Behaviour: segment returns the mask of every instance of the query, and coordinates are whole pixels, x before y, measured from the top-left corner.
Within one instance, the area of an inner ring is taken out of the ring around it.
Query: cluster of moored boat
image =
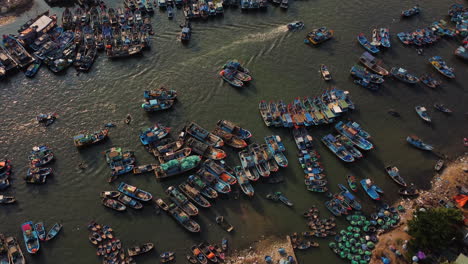
[[[109,208],[113,209],[117,211],[125,211],[127,207],[138,210],[143,208],[142,202],[146,202],[151,201],[153,197],[150,193],[137,188],[134,186],[121,182],[118,187],[118,191],[103,191],[100,195],[102,199],[101,201],[103,205]]]
[[[44,145],[39,146],[34,146],[29,156],[30,164],[28,169],[27,174],[24,178],[27,183],[37,184],[41,184],[45,183],[48,176],[52,174],[52,168],[48,167],[43,167],[51,162],[54,158],[54,154],[50,148]]]
[[[260,101],[259,106],[260,113],[264,121],[267,126],[283,127],[304,126],[309,126],[333,123],[336,118],[349,111],[355,108],[354,104],[349,96],[349,92],[334,88],[329,90],[324,91],[320,96],[312,97],[296,98],[293,103],[287,104],[282,100],[277,102],[271,101],[268,104],[265,100]]]
[[[234,87],[240,88],[251,81],[252,79],[251,75],[249,70],[241,65],[237,60],[230,60],[224,65],[223,65],[222,69],[219,73],[219,76],[225,81]]]
[[[118,176],[133,171],[134,167],[134,164],[136,160],[134,156],[134,151],[124,151],[119,147],[114,147],[105,151],[105,155],[106,161],[111,170],[111,175],[108,179],[108,182],[111,182],[117,179]]]
[[[380,51],[379,47],[390,48],[391,46],[390,37],[390,33],[388,28],[381,28],[379,29],[373,29],[372,34],[372,40],[370,43],[367,39],[364,34],[365,33],[360,33],[357,38],[359,43],[368,51],[375,54],[379,52]]]
[[[311,248],[315,248],[319,247],[319,243],[310,240],[308,239],[312,236],[310,232],[305,232],[301,234],[294,233],[290,236],[291,242],[293,249],[304,250]]]
[[[203,242],[197,245],[191,246],[191,254],[187,255],[186,258],[189,263],[195,264],[199,263],[200,264],[207,264],[208,262],[213,263],[224,262],[225,258],[225,254],[228,248],[228,241],[223,238],[220,246],[216,244],[213,245],[206,242]]]
[[[320,218],[320,213],[317,207],[313,206],[302,215],[306,218],[307,225],[311,231],[302,232],[303,237],[310,237],[314,236],[316,237],[323,238],[336,235],[334,230],[336,226],[336,219],[332,216],[328,218]]]
[[[457,3],[453,4],[449,7],[448,15],[451,17],[451,21],[456,23],[456,29],[458,34],[463,37],[468,37],[468,21],[466,18],[468,14],[468,7],[464,7],[462,4]]]
[[[144,91],[144,102],[141,106],[145,111],[149,112],[153,112],[170,109],[174,104],[177,97],[177,91],[167,89],[163,87],[154,90],[150,90]]]
[[[87,8],[78,7],[73,11],[68,8],[63,11],[61,28],[57,26],[57,18],[54,14],[50,16],[48,11],[25,23],[18,31],[19,35],[4,35],[3,40],[4,45],[0,47],[0,78],[18,69],[24,70],[26,77],[34,77],[43,63],[52,71],[56,73],[61,72],[73,65],[77,71],[88,72],[92,66],[99,51],[105,51],[109,58],[125,57],[137,54],[151,46],[151,39],[150,35],[154,34],[149,16],[139,10],[107,8],[103,3],[99,6],[94,6]]]

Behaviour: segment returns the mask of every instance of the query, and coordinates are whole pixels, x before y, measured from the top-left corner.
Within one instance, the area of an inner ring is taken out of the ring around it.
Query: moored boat
[[[360,181],[362,187],[366,192],[370,198],[371,197],[374,200],[380,200],[380,196],[377,190],[378,187],[372,183],[373,182],[369,179],[364,179]]]
[[[415,147],[423,150],[432,151],[434,147],[430,145],[425,143],[419,138],[413,135],[411,135],[406,138],[406,140],[407,142]]]
[[[323,64],[321,64],[320,67],[320,72],[322,76],[322,78],[326,81],[328,81],[332,79],[332,78],[327,66]]]
[[[452,79],[455,78],[454,69],[447,66],[446,62],[439,56],[435,56],[428,59],[432,66],[439,72],[443,75],[447,77]]]
[[[202,156],[208,159],[218,160],[222,159],[226,157],[226,153],[221,149],[213,147],[198,140],[194,138],[188,138],[186,142],[186,145],[192,149],[192,152]]]
[[[166,190],[166,192],[172,201],[173,202],[181,209],[190,216],[194,216],[198,215],[198,208],[190,202],[186,196],[173,186],[169,186]]]
[[[444,113],[452,113],[453,111],[445,106],[444,104],[436,103],[432,106],[434,106],[434,108]]]
[[[423,119],[425,121],[430,123],[431,121],[431,119],[427,112],[427,109],[425,107],[421,106],[417,106],[416,105],[415,110],[422,120]]]
[[[45,227],[43,222],[39,222],[34,225],[34,226],[39,238],[41,241],[45,241],[46,239],[47,234],[45,228]]]
[[[217,127],[211,132],[215,135],[218,136],[223,139],[223,140],[226,144],[234,148],[241,149],[247,147],[248,144],[242,139],[237,136],[226,131],[219,127]]]
[[[22,252],[21,248],[16,239],[17,238],[11,237],[7,237],[5,240],[6,246],[8,253],[8,257],[10,261],[6,263],[17,264],[26,264],[26,261]]]
[[[325,27],[320,27],[322,28],[315,29],[307,34],[306,38],[304,39],[304,43],[308,44],[311,43],[315,45],[317,45],[328,40],[332,38],[334,34],[334,31],[329,29]]]
[[[301,21],[295,21],[287,24],[288,30],[293,31],[302,29],[304,27],[304,23]]]
[[[191,186],[187,183],[182,183],[179,185],[179,189],[187,196],[198,205],[202,207],[207,208],[211,206],[211,204],[207,199],[203,197],[199,191],[195,188]]]
[[[126,206],[118,201],[108,198],[103,198],[102,200],[102,204],[107,207],[113,209],[117,211],[124,211],[126,210]]]
[[[431,88],[436,88],[441,85],[442,82],[441,81],[436,79],[430,75],[428,74],[424,74],[420,76],[420,81],[427,86]]]
[[[392,75],[393,76],[401,81],[412,84],[417,83],[419,82],[419,78],[414,75],[410,74],[406,69],[395,67],[393,67],[390,71],[390,72]]]
[[[215,221],[216,219],[217,224],[221,226],[225,231],[230,232],[234,230],[234,227],[226,220],[224,216],[219,216],[221,215],[217,216],[216,215]]]
[[[110,198],[114,199],[119,197],[121,193],[117,191],[104,191],[100,193],[100,197],[103,198]]]
[[[22,223],[21,229],[23,233],[23,236],[26,248],[28,253],[32,254],[36,254],[39,250],[40,248],[40,244],[38,235],[35,229],[32,221],[30,221],[23,224]]]
[[[409,9],[405,10],[402,11],[401,14],[402,17],[409,17],[420,13],[420,10],[419,5],[415,5],[415,6]]]
[[[60,231],[62,229],[63,225],[59,223],[55,223],[52,228],[48,232],[45,240],[48,241],[56,237]]]
[[[388,174],[392,179],[394,181],[398,184],[404,187],[408,186],[404,179],[400,176],[398,168],[394,166],[387,166],[385,169]]]
[[[171,128],[170,128],[158,123],[157,122],[154,126],[147,128],[143,129],[140,134],[139,136],[141,143],[145,146],[158,142],[166,136],[168,135],[168,134],[171,130]]]
[[[201,230],[200,225],[189,217],[181,208],[174,204],[170,204],[169,207],[168,211],[170,215],[186,229],[191,232],[196,233],[200,232]]]
[[[230,121],[226,120],[220,120],[217,122],[217,126],[231,134],[235,135],[242,139],[246,140],[250,138],[252,136],[251,132]]]
[[[130,208],[138,210],[139,209],[143,208],[143,205],[138,201],[137,200],[130,197],[124,194],[122,194],[117,197],[117,200],[126,206],[130,207]]]
[[[174,103],[174,100],[165,100],[152,99],[148,100],[145,100],[143,104],[141,106],[145,111],[152,112],[157,111],[166,110],[172,107]]]
[[[373,56],[368,52],[364,52],[361,56],[359,60],[364,66],[375,73],[380,75],[385,76],[389,75],[389,71],[385,69],[385,68],[381,66],[374,56]]]
[[[121,182],[117,190],[124,194],[141,201],[148,201],[152,199],[152,197],[151,193],[147,192],[137,188],[134,186]]]
[[[103,129],[103,130],[96,132],[88,134],[81,134],[73,137],[75,147],[82,147],[87,146],[98,143],[99,142],[105,139],[108,135],[108,129]]]
[[[130,257],[136,256],[139,255],[146,253],[150,251],[154,248],[154,244],[152,243],[147,243],[140,246],[134,246],[127,249],[127,252]]]
[[[150,99],[169,100],[175,100],[177,97],[177,91],[168,89],[162,86],[160,88],[153,90],[145,90],[144,93],[144,98],[146,99]]]
[[[247,196],[252,197],[254,194],[254,189],[252,185],[250,183],[244,170],[241,166],[237,166],[233,168],[236,174],[237,182],[239,185],[241,189]]]
[[[368,42],[367,38],[365,37],[364,33],[359,33],[357,37],[358,42],[367,50],[372,53],[378,53],[379,51],[378,47],[375,46]]]
[[[186,126],[184,130],[188,134],[198,140],[206,144],[216,148],[217,147],[222,147],[224,144],[223,140],[218,136],[217,136],[193,122],[192,122]]]
[[[352,190],[355,192],[357,191],[357,186],[358,188],[357,182],[357,178],[356,180],[355,176],[351,175],[347,175],[346,177],[348,184],[348,185],[351,189]]]
[[[207,184],[196,175],[190,175],[187,179],[187,183],[198,190],[201,194],[208,198],[215,199],[218,197],[218,193],[210,186]]]

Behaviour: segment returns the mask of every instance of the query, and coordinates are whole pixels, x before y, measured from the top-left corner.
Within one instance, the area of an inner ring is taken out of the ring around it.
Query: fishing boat
[[[36,59],[33,63],[29,65],[24,74],[25,74],[25,76],[29,78],[33,78],[37,73],[39,69],[42,64],[42,62],[41,61]]]
[[[203,197],[199,191],[195,188],[191,186],[187,183],[182,183],[179,185],[179,189],[188,197],[198,205],[202,207],[207,208],[211,206],[211,204],[207,199]]]
[[[342,120],[335,125],[335,129],[342,135],[348,138],[358,147],[363,150],[369,150],[373,148],[373,144],[369,141],[360,135],[358,130],[353,127],[343,123]]]
[[[339,199],[344,199],[347,204],[353,209],[356,210],[360,210],[362,209],[362,205],[361,204],[357,199],[344,185],[340,184],[338,184],[338,186],[341,190],[342,192],[338,195],[342,198]]]
[[[420,10],[419,5],[417,5],[409,9],[405,10],[402,11],[401,14],[402,17],[409,17],[420,13]]]
[[[236,174],[237,182],[239,185],[241,189],[247,196],[252,197],[254,196],[254,189],[249,180],[244,170],[241,166],[237,166],[233,168]]]
[[[250,131],[249,131],[230,121],[226,120],[220,120],[217,122],[217,126],[229,133],[230,133],[237,136],[242,139],[245,140],[249,139],[252,135]]]
[[[355,65],[351,68],[350,73],[353,77],[361,79],[365,82],[367,83],[371,83],[380,84],[384,82],[383,76],[382,75],[369,73],[365,68],[358,65]],[[365,85],[361,83],[360,83],[360,85]]]
[[[201,194],[208,198],[215,199],[218,197],[218,193],[212,187],[208,185],[196,175],[190,175],[187,179],[187,183],[198,190]]]
[[[110,198],[114,199],[119,197],[121,193],[117,191],[104,191],[100,193],[100,197],[103,198]]]
[[[304,28],[304,23],[301,21],[295,21],[287,24],[288,30],[292,31],[299,30]]]
[[[192,32],[190,31],[192,31],[190,23],[188,23],[183,26],[181,30],[180,37],[181,42],[185,43],[189,41],[190,41]]]
[[[297,128],[293,128],[292,132],[296,145],[297,146],[299,150],[304,150],[313,149],[314,147],[313,142],[313,138],[304,127],[301,127]]]
[[[270,175],[270,167],[268,163],[266,158],[266,154],[263,150],[258,144],[254,143],[249,146],[251,153],[252,151],[254,165],[259,174],[263,177],[269,177]]]
[[[63,225],[58,223],[55,223],[52,228],[51,228],[47,234],[45,241],[48,241],[56,237],[60,231],[62,229]]]
[[[213,147],[222,147],[224,144],[223,140],[218,136],[217,136],[212,133],[211,133],[197,124],[193,122],[190,123],[190,124],[185,127],[185,132],[189,135],[202,142]]]
[[[389,74],[388,70],[381,66],[374,56],[373,56],[368,52],[364,52],[359,59],[360,64],[361,63],[367,68],[377,74],[384,76],[388,76]]]
[[[128,256],[132,257],[146,253],[154,249],[154,244],[152,243],[147,243],[140,246],[134,246],[127,249]]]
[[[208,261],[206,257],[202,251],[200,250],[198,246],[192,246],[191,251],[194,257],[196,262],[194,263],[207,264],[208,262]]]
[[[32,254],[36,254],[39,250],[40,248],[40,244],[38,235],[35,229],[32,221],[28,221],[28,222],[22,224],[21,228],[23,235],[24,242],[28,253]]]
[[[398,168],[394,166],[387,166],[385,169],[388,174],[392,179],[394,181],[398,184],[404,187],[408,186],[404,179],[400,176]]]
[[[145,111],[152,112],[157,111],[166,110],[172,107],[174,103],[174,100],[165,100],[152,99],[148,100],[145,100],[143,104],[141,106]]]
[[[465,60],[468,60],[468,45],[465,44],[465,46],[459,46],[455,51],[455,55]]]
[[[315,192],[324,193],[328,191],[328,188],[325,186],[307,186],[307,190],[310,191]]]
[[[352,191],[356,192],[358,187],[357,182],[357,178],[356,180],[355,176],[351,175],[347,175],[346,177],[348,185],[351,189]]]
[[[174,11],[172,6],[167,6],[166,11],[167,9],[167,13],[168,19],[172,19],[174,16]]]
[[[119,201],[108,198],[103,198],[101,202],[102,202],[103,205],[109,208],[113,209],[117,211],[124,211],[126,210],[126,206],[120,202]]]
[[[46,182],[47,176],[48,175],[40,174],[30,174],[26,176],[25,175],[24,179],[26,183],[35,184],[43,184]],[[1,182],[0,180],[0,184],[1,186]],[[7,179],[6,181],[8,181]]]
[[[230,133],[226,131],[219,127],[217,127],[211,132],[215,135],[221,138],[225,143],[225,144],[237,149],[241,149],[247,147],[248,144],[242,139],[237,136]]]
[[[325,204],[326,208],[334,215],[337,216],[341,216],[341,212],[337,207],[336,203],[333,201],[326,201]]]
[[[16,202],[16,201],[15,197],[12,196],[0,195],[0,204],[11,204],[15,202]]]
[[[365,49],[374,54],[379,52],[379,51],[378,47],[375,46],[370,43],[369,43],[364,34],[365,33],[360,33],[359,35],[358,33],[357,39],[358,41]]]
[[[453,111],[445,106],[444,104],[436,103],[432,106],[434,106],[434,108],[444,113],[452,113]]]
[[[39,222],[35,224],[34,227],[37,233],[39,238],[41,241],[45,241],[46,239],[46,234],[47,236],[46,232],[43,222]]]
[[[42,145],[43,146],[34,146],[29,157],[30,162],[31,160],[31,166],[36,167],[44,166],[50,162],[54,159],[54,155],[51,149],[46,146]]]
[[[99,142],[105,139],[108,135],[108,129],[103,129],[103,130],[89,134],[80,134],[76,136],[73,137],[75,147],[83,147],[98,143]]]
[[[206,243],[203,242],[199,244],[198,247],[203,253],[210,262],[214,263],[221,262],[216,256],[216,254],[212,251],[207,243]]]
[[[118,192],[119,191],[122,193],[138,200],[146,202],[152,199],[152,197],[151,193],[147,192],[137,188],[134,186],[121,182],[118,188]]]
[[[16,38],[11,35],[3,35],[3,43],[5,48],[8,52],[11,58],[16,61],[19,67],[19,68],[23,69],[25,68],[35,61],[34,57],[24,48]]]
[[[283,152],[285,151],[285,147],[281,140],[280,136],[276,135],[271,135],[273,136],[268,136],[264,138],[265,141],[269,151],[273,154],[273,157],[277,164],[282,167],[287,167],[288,165],[288,161]]]
[[[332,38],[334,34],[334,31],[329,29],[325,27],[320,27],[322,28],[315,29],[307,34],[306,38],[304,39],[304,43],[308,44],[311,43],[315,45],[317,45],[326,41]]]
[[[411,135],[407,137],[406,140],[408,143],[415,147],[423,150],[432,151],[434,147],[430,145],[425,143],[419,138],[413,135]]]
[[[392,75],[393,76],[399,80],[407,83],[414,84],[419,82],[419,78],[414,75],[410,74],[407,70],[403,68],[402,68],[395,67],[391,68],[390,72]]]
[[[320,65],[320,70],[322,77],[325,81],[328,81],[332,79],[332,78],[327,66],[323,64]]]
[[[288,9],[288,1],[290,0],[281,0],[280,7],[280,8],[284,9]]]
[[[370,197],[374,200],[380,200],[380,196],[377,190],[378,187],[372,183],[370,179],[364,179],[360,181],[362,188],[365,190],[369,197]]]
[[[219,76],[221,76],[221,78],[232,86],[237,88],[241,88],[244,86],[244,82],[236,78],[235,77],[237,73],[237,71],[235,71],[228,69],[224,69],[219,72]]]
[[[340,144],[337,144],[336,138],[333,135],[329,134],[321,138],[321,140],[329,150],[342,160],[346,162],[352,162],[356,159]]]
[[[126,206],[130,207],[130,208],[138,210],[143,208],[143,205],[138,201],[124,194],[122,194],[117,197],[117,200]]]
[[[175,100],[177,97],[177,91],[175,90],[171,90],[164,87],[160,87],[160,88],[153,90],[145,90],[144,93],[144,98],[146,99],[150,99],[169,100]]]
[[[229,185],[233,185],[237,182],[236,177],[232,174],[236,174],[234,172],[230,170],[228,171],[226,167],[222,164],[221,165],[218,161],[210,160],[206,160],[203,164],[204,169],[209,173],[210,173],[217,178],[217,179],[229,184]]]
[[[22,252],[21,248],[16,239],[17,238],[12,237],[8,237],[5,239],[6,247],[8,252],[8,256],[9,262],[3,263],[4,264],[10,263],[11,264],[26,264],[26,261]]]
[[[391,45],[390,40],[391,39],[390,36],[389,29],[387,28],[380,28],[379,35],[380,33],[380,37],[381,45],[382,46],[386,48],[390,48]]]
[[[198,215],[198,208],[190,202],[186,196],[173,186],[171,186],[166,189],[166,192],[173,203],[174,202],[181,209],[190,216],[194,216]]]
[[[145,146],[159,142],[161,139],[168,135],[171,130],[171,128],[170,128],[158,123],[157,122],[154,126],[147,128],[143,129],[140,134],[139,136],[141,143]]]
[[[168,211],[171,216],[178,222],[187,230],[194,233],[197,233],[201,231],[200,225],[189,217],[181,208],[174,204],[170,204],[169,207]]]
[[[413,185],[412,185],[407,188],[400,188],[398,191],[399,194],[403,196],[414,197],[419,195],[419,190],[415,189]]]
[[[428,74],[424,74],[418,78],[422,81],[421,82],[430,88],[436,88],[441,85],[442,82],[441,81],[436,79],[430,75]]]
[[[265,100],[261,100],[259,103],[259,110],[262,117],[266,126],[268,126],[268,127],[272,125],[272,122],[273,118],[269,110],[269,108],[267,103]]]
[[[339,144],[340,144],[356,159],[362,158],[363,156],[362,152],[357,149],[354,145],[354,144],[350,139],[345,136],[341,135],[335,135],[336,143]]]
[[[425,121],[430,123],[431,121],[431,119],[427,112],[427,109],[425,107],[421,106],[417,106],[416,105],[415,110],[420,117],[421,118]]]
[[[447,66],[446,62],[439,56],[435,56],[428,59],[432,66],[443,75],[447,77],[452,79],[455,78],[454,69]]]
[[[275,192],[274,194],[278,199],[280,201],[286,205],[291,207],[292,206],[293,206],[292,200],[291,202],[287,197],[282,194],[282,192]]]
[[[373,29],[372,32],[372,40],[370,44],[375,46],[378,47],[381,45],[381,40],[380,35],[378,29]]]
[[[208,159],[218,160],[222,159],[226,157],[226,153],[221,149],[217,148],[215,148],[209,145],[199,141],[197,139],[193,138],[189,137],[186,142],[186,146],[191,148],[192,149],[192,153],[195,153],[204,157]]]
[[[357,131],[360,136],[366,139],[370,139],[371,137],[371,136],[367,131],[363,130],[361,126],[356,122],[350,121],[346,123],[348,124],[347,125]]]
[[[228,232],[230,232],[234,230],[234,227],[223,217],[225,216],[216,216],[215,220],[217,224],[221,226],[221,228]]]

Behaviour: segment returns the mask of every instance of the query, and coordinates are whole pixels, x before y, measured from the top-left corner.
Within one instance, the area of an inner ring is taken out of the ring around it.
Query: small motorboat
[[[406,138],[407,142],[415,147],[420,149],[423,150],[432,151],[434,147],[430,145],[425,143],[419,138],[417,136],[411,135]]]
[[[299,30],[304,28],[304,23],[301,21],[294,21],[296,22],[292,22],[287,25],[288,29],[288,30],[293,31]]]
[[[349,186],[352,191],[356,192],[358,187],[357,182],[357,178],[356,180],[355,176],[351,175],[348,175],[346,176],[347,180]]]
[[[323,64],[320,65],[320,70],[322,77],[325,81],[328,81],[332,79],[332,78],[327,66]]]
[[[60,231],[62,229],[63,225],[59,223],[55,223],[52,228],[51,228],[47,234],[45,241],[48,241],[52,239],[57,236],[57,235]]]
[[[407,70],[403,68],[402,68],[395,67],[391,68],[390,72],[392,75],[393,76],[401,81],[412,84],[418,83],[419,82],[419,78],[414,75],[410,74]]]
[[[47,234],[46,233],[45,227],[43,222],[39,222],[35,224],[35,228],[37,233],[38,233],[38,236],[41,241],[45,241],[46,239]]]
[[[452,79],[455,78],[454,69],[447,66],[446,62],[439,56],[435,56],[428,59],[432,66],[443,75],[447,77]]]
[[[444,113],[452,113],[452,110],[448,108],[443,104],[436,103],[432,106],[434,106],[434,108]]]
[[[430,88],[436,88],[441,85],[441,81],[434,78],[431,75],[427,74],[423,74],[420,78],[421,82]]]
[[[371,180],[369,179],[364,179],[360,181],[361,185],[368,195],[370,197],[374,200],[380,200],[380,197],[379,192],[383,191],[380,188],[373,184]]]
[[[394,181],[398,184],[404,187],[408,186],[407,185],[404,179],[400,176],[398,168],[394,166],[387,166],[385,169],[388,174],[392,179]]]
[[[415,109],[418,115],[425,121],[430,123],[431,122],[431,118],[430,117],[427,113],[427,109],[425,107],[421,106],[416,106]]]
[[[15,197],[11,196],[0,195],[0,204],[10,204],[15,202],[16,201]]]
[[[401,14],[402,17],[409,17],[420,13],[420,10],[419,5],[417,5],[412,8],[405,10],[402,11]]]
[[[358,41],[365,49],[374,54],[379,52],[380,51],[379,48],[374,45],[373,45],[370,43],[369,42],[365,36],[364,33],[359,33],[357,37]]]
[[[100,197],[103,198],[110,198],[114,199],[119,197],[121,193],[117,191],[104,191],[100,193]]]
[[[147,243],[140,246],[134,246],[127,249],[128,254],[130,257],[140,255],[146,253],[150,251],[154,248],[154,244],[152,243]]]
[[[215,220],[216,220],[216,223],[222,227],[225,231],[230,232],[235,229],[234,228],[227,220],[223,217],[225,216],[217,216]]]

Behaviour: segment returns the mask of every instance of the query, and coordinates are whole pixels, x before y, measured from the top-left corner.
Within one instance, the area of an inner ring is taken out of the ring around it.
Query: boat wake
[[[277,35],[283,34],[288,31],[288,29],[286,25],[281,25],[267,32],[256,33],[250,34],[241,39],[235,41],[230,45],[234,45],[234,46],[247,43],[258,42],[262,42],[274,39],[279,36]]]

